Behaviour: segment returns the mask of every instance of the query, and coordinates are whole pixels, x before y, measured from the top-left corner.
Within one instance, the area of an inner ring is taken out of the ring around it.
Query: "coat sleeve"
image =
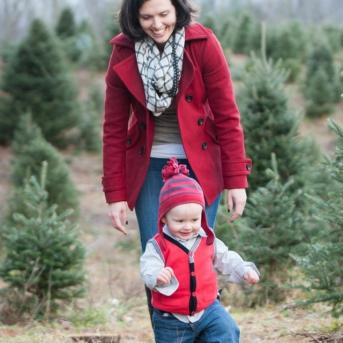
[[[102,183],[107,203],[127,200],[126,187],[126,176],[125,172],[126,166],[126,148],[127,130],[130,111],[130,96],[127,89],[112,68],[121,61],[120,50],[114,45],[105,79],[106,84],[104,120],[103,127],[103,174]]]
[[[214,34],[210,32],[203,51],[202,60],[202,71],[209,105],[213,114],[218,140],[220,145],[224,185],[225,189],[240,188],[245,188],[248,186],[247,177],[251,169],[251,160],[247,159],[245,155],[244,136],[240,121],[240,114],[237,106],[228,64],[220,44]]]

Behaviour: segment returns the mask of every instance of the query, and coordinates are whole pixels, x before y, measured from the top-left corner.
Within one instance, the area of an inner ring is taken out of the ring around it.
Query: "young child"
[[[196,180],[187,176],[188,171],[185,165],[178,165],[176,159],[171,159],[163,169],[162,174],[164,184],[160,193],[160,203],[158,217],[158,224],[159,232],[148,243],[145,251],[141,258],[141,275],[145,283],[152,291],[152,305],[154,309],[152,319],[156,343],[184,343],[201,342],[234,343],[239,342],[239,329],[230,315],[217,300],[218,289],[215,269],[224,275],[228,281],[237,283],[243,280],[253,285],[259,281],[259,272],[253,263],[244,261],[236,252],[228,250],[224,243],[215,237],[213,230],[208,226],[205,211],[205,202],[203,192]]]

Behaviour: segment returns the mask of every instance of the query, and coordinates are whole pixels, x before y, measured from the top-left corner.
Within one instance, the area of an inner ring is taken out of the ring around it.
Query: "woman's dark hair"
[[[119,14],[119,22],[122,32],[129,37],[135,41],[143,39],[146,35],[144,31],[143,31],[139,22],[139,10],[145,1],[150,1],[148,0],[123,0]],[[176,10],[176,19],[177,17],[175,28],[177,30],[182,28],[186,26],[190,23],[193,16],[197,12],[195,8],[190,4],[189,0],[170,0],[172,4]]]

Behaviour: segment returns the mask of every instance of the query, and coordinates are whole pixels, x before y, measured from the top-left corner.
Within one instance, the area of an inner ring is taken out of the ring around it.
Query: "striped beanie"
[[[162,221],[163,217],[173,208],[179,205],[190,203],[195,203],[201,205],[203,209],[201,224],[208,237],[208,244],[212,244],[214,237],[213,232],[208,225],[205,210],[205,201],[203,191],[201,187],[197,181],[189,176],[189,171],[186,166],[177,162],[176,158],[171,158],[163,168],[162,171],[162,177],[164,184],[160,192],[159,201],[158,224],[159,233],[160,231],[161,233],[164,225]]]

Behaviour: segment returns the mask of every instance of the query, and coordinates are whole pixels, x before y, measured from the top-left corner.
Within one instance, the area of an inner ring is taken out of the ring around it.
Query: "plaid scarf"
[[[166,43],[162,54],[153,40],[149,37],[135,43],[135,50],[138,68],[143,82],[147,107],[156,116],[161,115],[166,109],[170,107],[173,97],[177,94],[179,81],[181,76],[185,41],[185,31],[184,28],[172,34]]]

